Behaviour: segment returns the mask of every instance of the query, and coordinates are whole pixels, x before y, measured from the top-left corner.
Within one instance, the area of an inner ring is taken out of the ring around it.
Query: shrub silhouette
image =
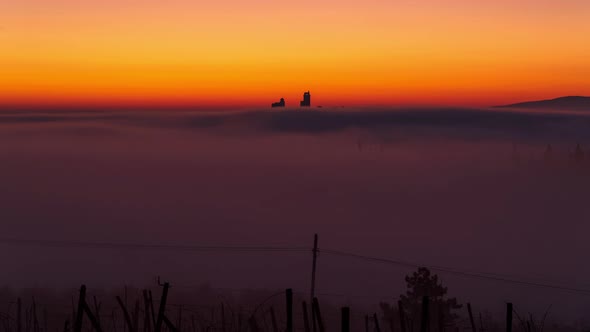
[[[436,274],[433,275],[428,268],[421,267],[411,275],[405,277],[408,289],[406,294],[400,296],[399,302],[402,306],[406,320],[404,323],[410,331],[419,329],[422,301],[424,296],[429,297],[429,306],[432,319],[430,320],[431,330],[436,330],[436,326],[453,326],[458,317],[453,311],[463,307],[458,302],[456,298],[447,298],[448,288],[444,287]],[[384,316],[384,320],[393,325],[399,325],[399,316],[397,312],[398,308],[387,303],[381,303],[380,306]]]

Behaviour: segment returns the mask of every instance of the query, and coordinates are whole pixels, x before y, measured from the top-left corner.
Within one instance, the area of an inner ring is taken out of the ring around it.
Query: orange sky
[[[217,1],[189,0],[19,0],[0,3],[0,104],[27,105],[226,105],[265,106],[283,96],[291,106],[299,102],[303,91],[311,90],[314,105],[381,105],[430,104],[479,106],[564,95],[590,95],[590,13],[590,0],[481,0],[419,0],[221,0]]]

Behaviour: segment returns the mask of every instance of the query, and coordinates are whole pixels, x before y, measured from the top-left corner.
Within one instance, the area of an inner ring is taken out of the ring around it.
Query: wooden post
[[[88,303],[84,303],[84,311],[88,317],[91,323],[93,328],[97,331],[95,332],[102,332],[102,330],[101,326],[99,322],[90,309],[90,307],[86,304]]]
[[[76,313],[76,319],[74,325],[74,332],[81,332],[82,328],[82,325],[84,310],[86,291],[86,286],[82,285],[80,289],[80,291],[78,305]]]
[[[74,332],[81,332],[84,314],[87,315],[92,325],[92,328],[96,330],[96,332],[102,332],[101,326],[95,317],[87,304],[85,299],[86,297],[86,286],[82,285],[80,289],[80,293],[79,298],[74,327]]]
[[[317,259],[318,247],[318,235],[314,233],[314,244],[312,253],[313,253],[312,267],[311,286],[311,295],[310,300],[312,304],[315,297],[315,290],[316,268]],[[316,331],[315,313],[312,309],[311,316],[313,328],[313,332],[317,332]]]
[[[100,315],[100,311],[101,305],[98,301],[96,297],[97,296],[93,296],[93,299],[95,311],[95,317],[97,322],[99,326],[101,325],[100,322],[101,320]]]
[[[511,303],[507,303],[506,320],[506,332],[512,332],[512,326],[513,304]]]
[[[380,329],[380,327],[378,317],[376,313],[374,313],[373,318],[374,318],[375,330],[377,332],[381,332]]]
[[[350,308],[348,307],[342,307],[341,310],[341,331],[344,332],[350,332]]]
[[[20,298],[18,298],[17,301],[17,323],[16,321],[17,327],[17,332],[22,332],[22,303]]]
[[[286,305],[287,325],[286,332],[293,332],[293,293],[292,289],[287,289],[286,292]]]
[[[179,331],[169,319],[164,314],[163,319],[163,321],[166,326],[168,330],[168,331],[173,332],[177,332]]]
[[[322,317],[320,308],[319,301],[316,297],[315,299],[314,297],[312,305],[312,309],[315,313],[315,318],[318,324],[318,326],[319,332],[325,332],[325,326]]]
[[[400,324],[401,332],[406,332],[406,323],[405,314],[402,301],[398,301],[398,305]]]
[[[116,296],[116,299],[121,308],[123,312],[126,323],[130,332],[135,332],[134,327],[132,323],[131,318],[127,309],[125,305],[119,296]]]
[[[152,325],[154,326],[155,329],[156,323],[156,319],[154,307],[153,302],[153,298],[151,290],[148,291],[149,299],[150,309],[152,321]]]
[[[422,300],[422,304],[421,323],[421,332],[429,332],[429,298],[425,295]]]
[[[143,289],[144,307],[144,321],[143,325],[144,332],[151,332],[151,321],[150,310],[149,299],[147,290]]]
[[[305,332],[309,332],[311,331],[310,326],[309,318],[308,316],[307,305],[305,301],[303,301],[302,306],[303,316],[304,322],[304,326]]]
[[[278,327],[274,310],[275,309],[271,306],[270,308],[271,320],[273,332],[279,332]]]
[[[476,332],[476,327],[473,316],[472,311],[471,304],[469,303],[467,303],[467,307],[470,320],[470,323],[472,328],[472,332]]]
[[[160,302],[159,310],[155,328],[155,332],[161,332],[161,330],[165,314],[166,305],[169,286],[169,282],[168,284],[167,282],[163,284],[163,290]],[[81,332],[79,331],[74,331],[77,332]]]

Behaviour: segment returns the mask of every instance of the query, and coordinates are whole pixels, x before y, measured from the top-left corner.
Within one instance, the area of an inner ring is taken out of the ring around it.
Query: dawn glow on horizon
[[[199,1],[112,0],[92,1],[57,0],[4,0],[0,6],[0,105],[96,105],[100,106],[119,105],[195,105],[264,106],[284,96],[288,106],[296,105],[304,91],[311,90],[316,105],[436,105],[485,106],[565,95],[590,95],[590,44],[586,40],[590,34],[590,2],[585,0],[547,1],[543,0],[499,1],[437,0],[410,1],[358,0],[286,1],[254,0]]]

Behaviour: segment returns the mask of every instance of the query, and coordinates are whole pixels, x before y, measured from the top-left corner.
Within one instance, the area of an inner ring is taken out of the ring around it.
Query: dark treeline
[[[541,159],[548,165],[557,166],[577,165],[578,166],[583,165],[590,166],[590,151],[585,150],[579,142],[572,149],[559,150],[549,143],[545,148],[542,154],[537,151],[537,153],[529,154],[528,161],[537,161]],[[516,162],[523,162],[528,160],[526,154],[522,153],[516,145],[513,145],[512,159]]]
[[[88,288],[84,285],[77,289],[59,291],[37,288],[17,291],[6,288],[0,291],[0,330],[7,332],[185,332],[220,331],[226,332],[291,331],[319,332],[330,331],[412,332],[499,331],[547,332],[560,331],[590,331],[582,326],[570,326],[552,321],[550,308],[544,313],[532,314],[512,303],[506,303],[504,308],[493,308],[498,312],[503,311],[505,315],[491,314],[488,310],[472,306],[448,295],[448,289],[442,285],[438,277],[425,268],[421,269],[406,277],[407,292],[398,297],[392,296],[391,302],[382,302],[370,309],[362,305],[355,306],[352,302],[341,307],[325,301],[319,296],[310,301],[309,295],[291,290],[239,290],[215,289],[205,285],[194,287],[183,287],[159,282],[155,287],[143,288],[126,287],[110,291]]]

